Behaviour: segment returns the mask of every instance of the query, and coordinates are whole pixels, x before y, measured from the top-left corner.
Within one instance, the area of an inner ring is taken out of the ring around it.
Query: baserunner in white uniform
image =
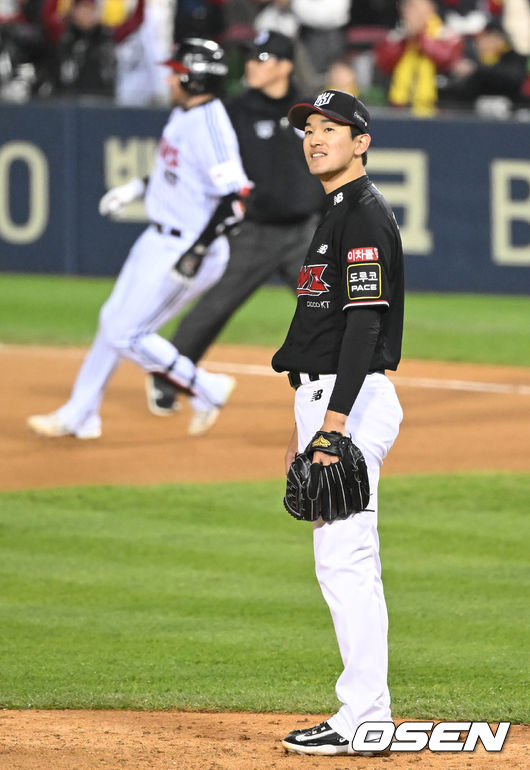
[[[147,371],[162,373],[190,397],[193,413],[188,432],[193,435],[204,433],[212,426],[236,383],[228,375],[211,373],[197,367],[156,331],[184,306],[219,280],[228,262],[229,248],[225,233],[244,216],[242,201],[251,185],[242,167],[237,139],[222,103],[216,96],[222,86],[227,69],[223,50],[215,42],[188,38],[165,64],[170,67],[169,82],[174,108],[163,131],[153,172],[148,180],[135,179],[108,192],[100,201],[100,214],[117,214],[128,203],[145,194],[146,209],[151,223],[135,242],[121,271],[110,297],[101,310],[98,332],[81,368],[67,403],[51,414],[30,416],[27,424],[38,434],[51,437],[71,435],[81,439],[98,438],[101,434],[100,405],[109,379],[122,357],[131,360]]]

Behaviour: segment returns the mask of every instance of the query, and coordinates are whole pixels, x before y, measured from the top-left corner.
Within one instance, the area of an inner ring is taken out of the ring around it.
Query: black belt
[[[169,227],[155,222],[151,222],[151,224],[159,233],[176,237],[181,237],[182,234],[180,230]]]
[[[292,388],[296,390],[300,387],[302,383],[300,373],[296,372],[288,372],[287,376],[290,384]],[[313,382],[320,379],[321,375],[317,373],[307,373],[309,382]],[[376,370],[369,370],[366,374],[375,374],[373,373],[385,374],[385,369],[378,369]]]
[[[296,372],[288,372],[288,379],[291,386],[295,390],[300,387],[302,383],[300,373]],[[309,381],[316,381],[320,379],[320,374],[316,373],[308,373]]]

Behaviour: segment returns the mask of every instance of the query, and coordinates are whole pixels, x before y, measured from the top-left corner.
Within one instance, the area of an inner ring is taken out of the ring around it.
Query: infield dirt
[[[279,478],[283,471],[283,452],[292,427],[292,393],[284,376],[274,375],[269,367],[272,351],[261,348],[213,346],[205,363],[206,368],[235,374],[238,384],[230,403],[211,432],[203,438],[187,437],[188,407],[170,418],[156,418],[146,410],[143,374],[131,364],[123,363],[112,381],[102,410],[104,435],[100,440],[83,442],[70,438],[47,440],[32,435],[25,425],[27,415],[51,411],[65,401],[84,353],[82,349],[0,346],[0,418],[3,430],[0,451],[0,491],[84,484],[125,484]],[[278,741],[294,727],[314,724],[324,718],[320,715],[97,711],[0,711],[0,770],[89,770],[96,768],[211,770],[250,770],[323,768],[365,770],[369,768],[475,770],[503,767],[518,769],[530,767],[529,726],[512,726],[502,754],[433,754],[429,751],[371,759],[353,757],[321,758],[286,755]],[[527,471],[530,452],[530,371],[523,368],[411,361],[401,363],[398,375],[391,375],[406,414],[401,433],[384,467],[383,474],[437,473],[477,470]]]
[[[2,422],[0,489],[21,489],[93,483],[138,484],[275,478],[283,473],[283,453],[293,427],[293,394],[284,375],[275,375],[269,365],[273,351],[261,348],[213,346],[204,367],[235,374],[238,383],[228,407],[222,412],[217,424],[207,436],[191,438],[185,434],[190,412],[186,403],[178,414],[162,418],[151,415],[146,408],[143,373],[129,362],[123,363],[112,380],[102,409],[103,437],[96,441],[81,441],[68,437],[50,440],[32,435],[24,423],[30,414],[50,412],[66,401],[85,351],[75,348],[0,347],[0,418]],[[391,375],[406,415],[398,438],[384,466],[383,474],[400,474],[481,470],[527,470],[530,451],[530,371],[524,368],[442,363],[406,360],[400,365],[399,374]]]

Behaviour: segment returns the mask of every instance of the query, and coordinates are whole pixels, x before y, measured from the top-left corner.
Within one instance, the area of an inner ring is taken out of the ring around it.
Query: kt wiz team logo
[[[299,274],[297,286],[297,296],[305,295],[318,296],[329,291],[330,286],[323,280],[323,274],[327,266],[326,264],[323,265],[311,265],[302,267]]]
[[[314,107],[322,107],[328,105],[332,99],[336,95],[332,92],[326,91],[318,96],[314,103]]]

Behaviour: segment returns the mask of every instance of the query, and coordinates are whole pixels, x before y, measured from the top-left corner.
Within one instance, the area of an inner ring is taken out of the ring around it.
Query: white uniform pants
[[[325,523],[320,520],[314,524],[314,548],[316,572],[322,592],[331,612],[344,669],[336,684],[337,696],[344,706],[328,720],[333,729],[345,738],[351,741],[358,726],[365,721],[390,721],[390,698],[387,682],[388,657],[387,650],[387,636],[388,620],[382,582],[377,525],[377,491],[380,468],[398,433],[403,414],[393,385],[385,375],[376,373],[367,375],[346,423],[346,430],[365,457],[369,475],[371,495],[368,510],[341,520]],[[316,431],[321,428],[335,380],[335,375],[324,375],[320,380],[303,384],[296,390],[295,413],[298,432],[298,450],[303,451]]]
[[[69,400],[58,412],[65,426],[74,431],[87,424],[100,423],[99,410],[108,380],[122,358],[127,358],[149,372],[164,372],[173,365],[169,376],[179,385],[187,387],[193,382],[194,395],[215,399],[216,376],[195,367],[188,358],[181,356],[173,345],[155,332],[193,299],[218,281],[225,269],[229,255],[228,240],[224,237],[217,238],[211,245],[196,276],[189,285],[172,279],[170,271],[177,258],[191,246],[196,238],[176,237],[160,233],[151,225],[136,240],[122,268],[109,298],[101,309],[97,334],[79,372]]]

